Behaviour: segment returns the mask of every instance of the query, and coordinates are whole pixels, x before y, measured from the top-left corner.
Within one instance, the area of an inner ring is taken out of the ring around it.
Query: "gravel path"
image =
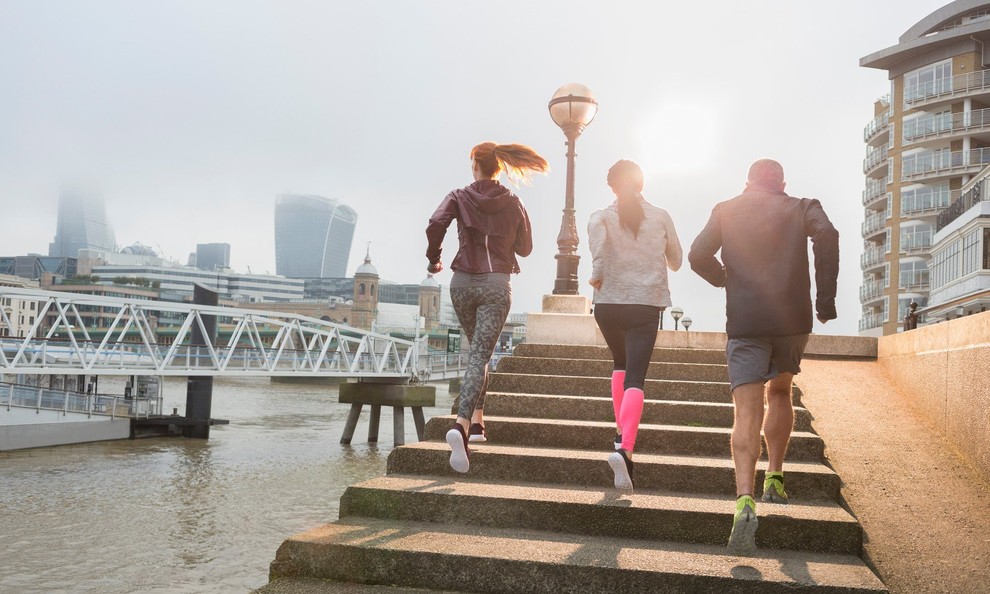
[[[990,593],[990,482],[962,459],[942,436],[934,431],[895,387],[877,362],[805,361],[795,383],[804,391],[803,404],[814,416],[813,426],[825,441],[828,460],[843,480],[842,496],[865,530],[864,560],[872,565],[892,593]]]

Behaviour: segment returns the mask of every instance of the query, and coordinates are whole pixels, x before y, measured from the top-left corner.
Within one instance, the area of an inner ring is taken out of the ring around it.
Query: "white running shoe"
[[[451,449],[451,453],[449,462],[452,469],[457,472],[462,473],[467,473],[470,466],[467,442],[468,441],[463,429],[459,424],[457,424],[446,433],[446,441]]]

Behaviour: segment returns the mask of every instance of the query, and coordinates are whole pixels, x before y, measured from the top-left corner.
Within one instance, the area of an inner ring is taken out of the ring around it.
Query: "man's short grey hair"
[[[771,159],[760,159],[753,163],[750,168],[748,174],[748,182],[752,184],[757,184],[763,186],[779,186],[784,183],[784,176],[783,169],[779,162]]]

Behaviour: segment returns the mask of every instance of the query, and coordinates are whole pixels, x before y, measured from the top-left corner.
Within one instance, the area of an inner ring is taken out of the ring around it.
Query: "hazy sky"
[[[514,312],[539,311],[542,295],[552,291],[566,169],[564,136],[549,118],[546,105],[556,88],[578,81],[595,91],[600,113],[577,143],[576,193],[582,291],[590,296],[586,223],[591,212],[611,202],[605,170],[620,157],[638,160],[647,174],[646,198],[670,211],[685,249],[704,225],[713,205],[740,192],[749,163],[766,156],[782,161],[791,195],[818,197],[840,231],[842,254],[837,319],[815,332],[855,335],[859,313],[863,128],[873,116],[873,101],[890,90],[885,72],[859,68],[858,58],[896,43],[901,33],[946,2],[907,0],[765,1],[655,2],[531,0],[473,1],[104,1],[0,0],[0,205],[3,211],[0,256],[45,252],[55,233],[58,188],[79,181],[101,188],[119,245],[141,242],[183,262],[198,242],[230,242],[234,269],[274,273],[274,196],[285,191],[338,197],[360,213],[348,274],[359,264],[370,240],[372,259],[383,279],[415,283],[425,278],[425,222],[447,191],[471,182],[468,151],[485,140],[528,143],[551,161],[552,173],[519,190],[534,223],[535,249],[514,281]],[[724,329],[724,295],[685,268],[670,276],[673,302],[683,307],[699,331]],[[443,259],[449,263],[457,244],[451,228]]]

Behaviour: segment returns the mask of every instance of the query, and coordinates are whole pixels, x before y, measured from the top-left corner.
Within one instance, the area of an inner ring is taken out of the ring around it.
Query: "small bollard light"
[[[674,330],[677,331],[678,327],[679,320],[683,317],[684,313],[682,308],[678,307],[673,307],[670,312],[671,316],[674,320],[675,326]]]
[[[684,327],[685,331],[688,331],[689,327],[691,326],[692,322],[691,318],[684,316],[681,322]]]

